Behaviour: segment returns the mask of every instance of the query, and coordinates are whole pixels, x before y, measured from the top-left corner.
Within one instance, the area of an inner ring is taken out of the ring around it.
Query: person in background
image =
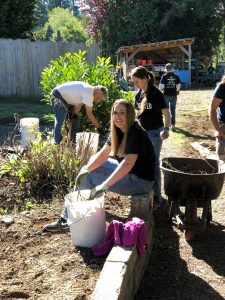
[[[97,193],[108,190],[123,195],[138,195],[148,193],[153,186],[155,162],[154,148],[146,132],[135,118],[135,111],[133,106],[129,101],[122,99],[118,99],[113,104],[111,112],[111,125],[110,134],[105,144],[99,152],[97,152],[81,170],[77,178],[74,190],[89,190],[90,194],[89,198],[93,199]],[[66,207],[59,220],[50,224],[44,225],[44,231],[59,232],[68,229],[67,221],[68,217]]]
[[[135,86],[139,89],[135,97],[135,108],[137,111],[138,118],[141,124],[147,132],[149,137],[153,144],[156,158],[155,179],[154,192],[154,204],[156,208],[160,206],[162,201],[161,192],[161,183],[160,160],[160,153],[162,145],[162,140],[169,138],[170,118],[170,114],[162,92],[154,85],[154,77],[153,73],[149,71],[143,66],[138,66],[131,71],[131,76]]]
[[[108,93],[107,89],[103,86],[92,86],[88,83],[77,81],[71,81],[59,85],[54,88],[51,93],[51,101],[55,115],[54,134],[54,140],[55,144],[60,144],[62,137],[61,133],[61,129],[65,120],[68,119],[72,120],[71,139],[74,142],[76,134],[79,130],[79,118],[78,116],[82,106],[84,105],[86,110],[87,117],[91,122],[97,129],[100,134],[102,134],[104,130],[101,127],[99,123],[96,119],[92,111],[93,107],[93,102],[99,101],[107,99]]]
[[[223,76],[223,67],[221,66],[217,66],[216,71],[216,80],[218,80],[220,82]]]
[[[164,72],[166,73],[162,75],[159,85],[159,89],[164,92],[164,94],[165,100],[169,108],[171,116],[171,128],[174,132],[175,128],[176,120],[176,111],[177,95],[179,92],[181,85],[181,81],[178,75],[176,75],[173,71],[172,65],[169,63],[167,64],[166,64]]]
[[[209,109],[209,117],[216,131],[216,152],[218,156],[221,160],[225,161],[225,77],[224,75],[221,81],[216,87],[213,94]]]
[[[214,83],[215,79],[214,80],[215,69],[212,65],[211,63],[208,68],[208,71],[210,83],[212,85]]]

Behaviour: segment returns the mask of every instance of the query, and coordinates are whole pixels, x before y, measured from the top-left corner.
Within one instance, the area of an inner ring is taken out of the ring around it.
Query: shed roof
[[[142,51],[150,51],[166,49],[176,48],[180,46],[191,45],[194,43],[195,38],[186,38],[182,39],[173,40],[158,42],[152,43],[142,44],[126,46],[120,47],[117,51],[117,53],[123,52],[127,54],[132,53],[135,51],[139,52]]]

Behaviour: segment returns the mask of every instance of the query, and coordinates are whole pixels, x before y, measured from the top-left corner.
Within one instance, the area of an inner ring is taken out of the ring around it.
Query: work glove
[[[104,191],[106,191],[110,188],[109,187],[104,181],[103,183],[94,187],[91,191],[90,195],[90,199],[94,199],[96,195]]]
[[[169,129],[166,127],[164,127],[160,133],[161,139],[164,140],[168,138],[169,136]]]
[[[83,166],[78,174],[77,178],[76,179],[76,184],[75,182],[76,187],[80,185],[81,181],[83,181],[87,176],[89,172],[88,168],[85,164],[85,166]]]

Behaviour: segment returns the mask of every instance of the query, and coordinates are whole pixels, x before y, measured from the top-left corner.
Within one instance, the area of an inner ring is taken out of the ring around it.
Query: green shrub
[[[117,83],[116,78],[115,70],[110,58],[97,57],[96,63],[88,65],[85,57],[86,51],[80,51],[77,53],[66,53],[63,57],[61,56],[55,60],[51,60],[49,67],[44,68],[42,72],[41,82],[44,98],[43,100],[48,103],[50,102],[50,94],[53,88],[59,84],[70,81],[82,81],[87,82],[92,85],[102,85],[108,88],[109,95],[108,100],[99,102],[94,105],[94,113],[97,117],[98,120],[103,127],[107,127],[109,124],[111,107],[114,101],[119,98],[124,98],[125,95]],[[84,113],[84,118],[81,118],[81,125],[84,130],[91,130],[91,125]]]

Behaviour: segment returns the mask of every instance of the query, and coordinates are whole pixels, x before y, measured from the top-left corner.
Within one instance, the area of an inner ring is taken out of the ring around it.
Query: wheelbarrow
[[[168,202],[166,212],[166,220],[171,223],[175,217],[175,219],[179,228],[185,231],[185,236],[186,240],[192,240],[199,231],[203,231],[206,225],[212,221],[212,217],[211,200],[214,200],[218,198],[221,192],[223,186],[225,175],[225,165],[222,161],[214,159],[188,158],[166,157],[162,161],[161,167],[164,177],[164,191],[168,198]],[[197,207],[202,208],[202,214],[200,220],[197,215]],[[181,209],[182,205],[186,208],[184,214]]]

